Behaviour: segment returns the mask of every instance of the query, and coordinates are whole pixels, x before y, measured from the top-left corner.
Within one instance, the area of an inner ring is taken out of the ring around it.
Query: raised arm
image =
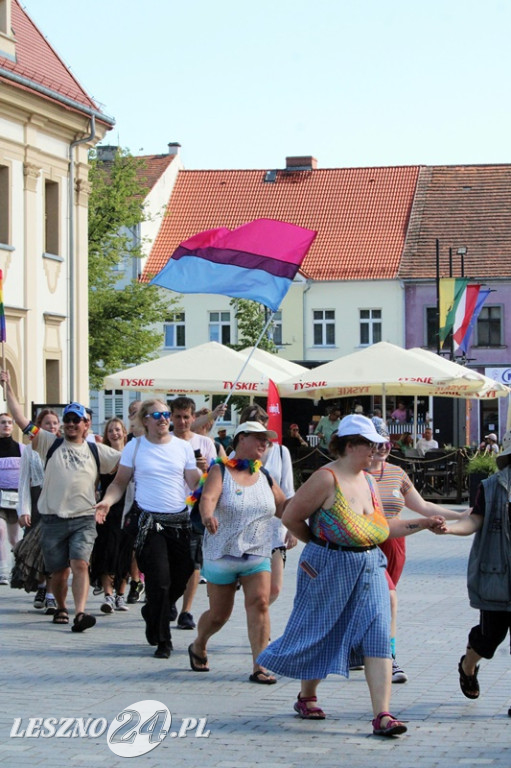
[[[30,420],[25,415],[19,403],[18,402],[11,385],[9,372],[1,370],[0,373],[0,382],[5,388],[7,408],[12,417],[20,429],[24,430],[30,424]]]

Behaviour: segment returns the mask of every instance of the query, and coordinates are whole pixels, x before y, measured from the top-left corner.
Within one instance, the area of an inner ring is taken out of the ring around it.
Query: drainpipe
[[[68,357],[69,393],[69,402],[73,402],[75,398],[75,363],[74,359],[75,347],[75,279],[74,238],[74,149],[78,146],[94,139],[96,133],[95,118],[94,113],[91,117],[91,129],[89,135],[81,139],[71,142],[69,149],[69,172],[68,195],[69,227],[69,263],[68,272],[69,276],[68,293],[69,315],[69,334]]]
[[[306,282],[306,286],[302,294],[302,313],[303,335],[303,339],[302,343],[303,347],[302,352],[302,360],[306,360],[306,324],[305,301],[305,294],[310,290],[311,286],[311,280],[307,278]]]

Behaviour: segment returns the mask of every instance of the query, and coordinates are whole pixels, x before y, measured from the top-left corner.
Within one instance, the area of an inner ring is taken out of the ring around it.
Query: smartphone
[[[201,453],[200,449],[195,449],[194,452],[195,458],[201,458]]]

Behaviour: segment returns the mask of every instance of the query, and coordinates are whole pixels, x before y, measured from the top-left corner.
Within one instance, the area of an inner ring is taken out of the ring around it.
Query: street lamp
[[[464,247],[460,247],[457,249],[457,253],[461,258],[461,276],[464,277],[464,259],[467,252],[467,247],[462,246]]]

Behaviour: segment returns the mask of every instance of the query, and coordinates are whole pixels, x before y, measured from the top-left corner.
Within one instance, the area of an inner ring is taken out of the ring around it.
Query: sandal
[[[296,701],[293,706],[295,711],[297,712],[302,719],[322,720],[326,718],[324,711],[318,707],[307,708],[307,702],[317,702],[317,696],[306,697],[302,697],[300,693],[299,693]]]
[[[407,727],[401,722],[395,719],[391,713],[383,711],[385,712],[380,712],[372,722],[373,728],[373,735],[380,735],[388,737],[401,734],[407,732]],[[383,727],[381,722],[384,717],[389,717],[389,721]]]
[[[197,663],[203,665],[208,664],[208,656],[201,657],[194,653],[192,649],[193,643],[188,647],[188,651],[191,669],[195,672],[210,672],[209,667],[201,666],[197,666]]]
[[[470,699],[476,699],[479,697],[480,691],[479,685],[477,677],[479,669],[479,665],[476,665],[474,675],[467,675],[464,671],[462,665],[466,655],[463,655],[460,660],[458,667],[459,675],[459,681],[461,690],[465,696]]]
[[[89,628],[93,627],[96,623],[96,620],[94,616],[81,612],[75,616],[73,624],[71,628],[71,632],[82,632]]]
[[[269,685],[276,683],[276,678],[266,671],[260,669],[255,672],[249,676],[249,681],[255,683]]]
[[[63,608],[57,608],[53,615],[52,622],[56,624],[64,625],[69,623],[69,615],[67,609]]]

